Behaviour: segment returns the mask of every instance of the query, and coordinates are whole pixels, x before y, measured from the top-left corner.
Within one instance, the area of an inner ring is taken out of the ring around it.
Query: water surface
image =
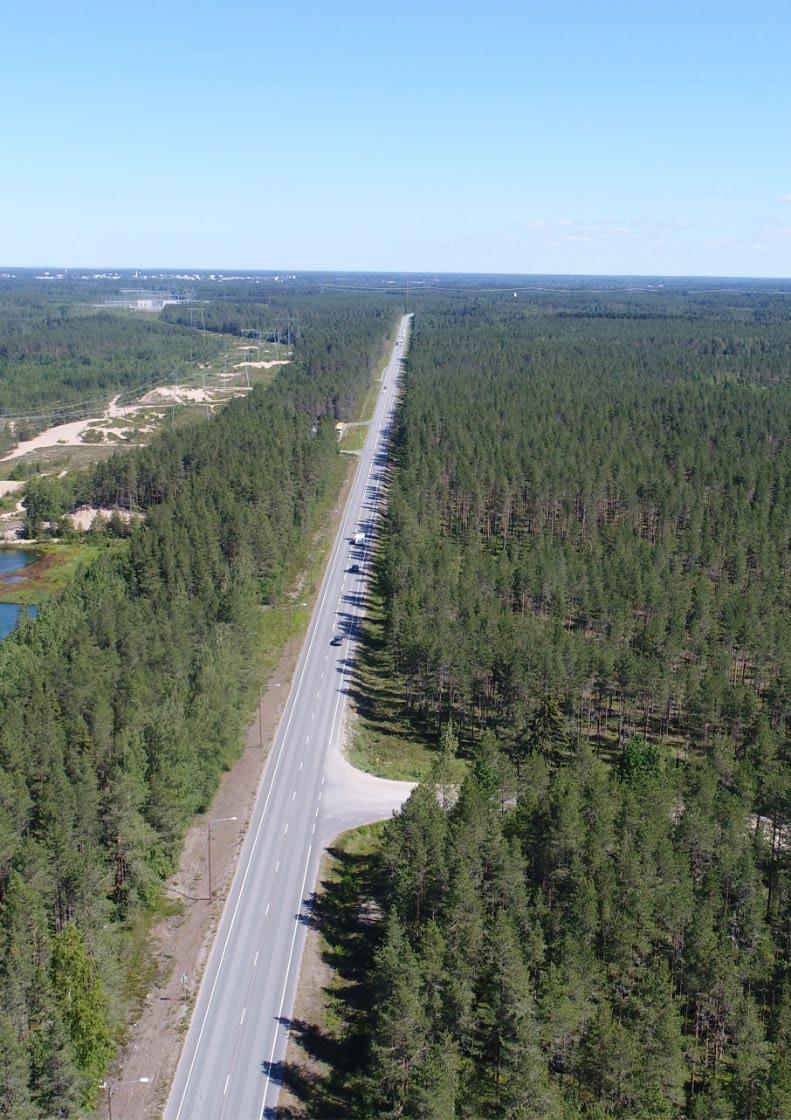
[[[15,572],[34,562],[38,558],[37,554],[23,549],[12,548],[0,549],[0,578],[12,572]]]
[[[0,640],[4,639],[14,628],[17,622],[20,612],[26,609],[31,616],[35,616],[38,610],[34,607],[25,608],[17,604],[0,602]]]

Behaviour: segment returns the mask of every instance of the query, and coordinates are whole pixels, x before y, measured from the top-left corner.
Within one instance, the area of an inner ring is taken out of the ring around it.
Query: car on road
[[[330,643],[331,646],[340,646],[343,640],[342,636],[336,634],[332,639]]]
[[[360,567],[357,563],[352,563],[349,568],[349,573],[354,574],[358,574],[360,571]]]

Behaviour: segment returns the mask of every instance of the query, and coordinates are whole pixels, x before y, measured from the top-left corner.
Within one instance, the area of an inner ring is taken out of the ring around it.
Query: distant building
[[[150,312],[161,312],[166,305],[175,304],[181,302],[179,296],[171,292],[157,291],[146,289],[122,289],[119,296],[107,297],[101,307],[111,307]]]

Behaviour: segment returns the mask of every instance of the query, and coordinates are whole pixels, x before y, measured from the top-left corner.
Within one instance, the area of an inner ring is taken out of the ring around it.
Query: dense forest
[[[396,439],[394,476],[380,571],[388,641],[401,672],[416,731],[439,733],[442,748],[433,781],[419,788],[385,833],[374,891],[384,931],[346,1040],[359,1060],[326,1095],[359,1116],[564,1120],[776,1120],[791,1114],[791,789],[788,740],[789,376],[791,369],[791,306],[773,298],[585,295],[462,299],[419,304]],[[460,791],[442,782],[447,760],[458,753],[470,760]]]
[[[221,772],[240,751],[262,601],[279,593],[293,548],[325,487],[338,451],[332,422],[368,385],[371,367],[395,318],[382,303],[335,298],[316,308],[304,349],[267,390],[256,389],[213,419],[161,435],[143,450],[104,463],[81,485],[147,512],[126,543],[104,553],[66,590],[0,645],[0,1115],[22,1119],[80,1116],[91,1107],[124,1021],[124,956],[134,916],[157,895],[192,816],[208,804]]]
[[[302,323],[294,341],[300,359],[269,393],[270,406],[318,423],[322,417],[350,420],[360,391],[360,369],[370,370],[381,356],[383,336],[398,312],[380,298],[336,295],[304,297],[294,292],[285,306],[295,305]],[[198,440],[193,426],[168,432],[147,446],[118,454],[97,464],[91,473],[76,473],[67,478],[39,477],[28,483],[25,497],[29,536],[38,536],[42,522],[51,522],[59,533],[62,514],[86,502],[140,513],[168,498],[194,469],[217,469],[227,451],[222,446],[228,435],[222,426],[201,425]],[[239,478],[226,472],[229,510]],[[244,458],[239,462],[243,476],[257,468]],[[271,559],[269,551],[258,552],[265,564]],[[287,472],[289,464],[284,461],[280,469]],[[231,513],[228,526],[235,522]]]
[[[270,288],[264,296],[256,286],[241,283],[225,285],[222,299],[195,300],[166,306],[159,316],[162,321],[177,325],[196,327],[201,331],[220,333],[285,344],[291,341],[301,349],[310,344],[313,329],[320,321],[322,307],[349,304],[349,293],[320,290],[309,281],[301,280],[284,289]],[[361,291],[354,294],[357,301],[378,306],[386,306],[385,297]],[[325,339],[329,352],[333,350],[333,340]],[[209,294],[199,286],[198,294]],[[314,348],[314,360],[319,357]]]
[[[111,393],[179,378],[187,370],[219,353],[219,339],[185,327],[166,324],[154,317],[106,311],[64,294],[58,301],[18,285],[0,289],[0,421],[3,416],[57,416],[58,410],[106,400]]]
[[[474,750],[474,763],[454,805],[444,785],[424,784],[386,830],[372,902],[385,912],[380,946],[355,1002],[361,1010],[345,1044],[358,1061],[328,1086],[314,1114],[334,1116],[342,1100],[349,1116],[541,1120],[776,1120],[791,1115],[791,859],[772,836],[748,821],[760,776],[749,751],[742,758],[726,740],[712,745],[701,762],[682,768],[663,762],[656,748],[632,739],[614,769],[595,758],[585,738],[561,761],[552,759],[551,733],[517,767],[488,731]]]
[[[663,297],[610,301],[605,315],[601,296],[528,307],[499,300],[429,304],[417,317],[397,438],[397,458],[383,568],[390,643],[409,685],[412,707],[441,719],[451,715],[464,734],[489,726],[522,734],[539,696],[552,693],[575,732],[588,735],[603,747],[623,742],[633,731],[680,744],[705,742],[719,730],[738,737],[759,720],[771,737],[778,729],[791,670],[787,600],[791,503],[788,436],[791,423],[791,306],[763,301],[757,309],[691,305],[686,316],[670,314]]]

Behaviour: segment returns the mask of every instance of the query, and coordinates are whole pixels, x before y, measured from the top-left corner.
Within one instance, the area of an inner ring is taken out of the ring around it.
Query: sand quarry
[[[122,447],[140,443],[160,426],[174,407],[203,406],[209,411],[249,391],[251,387],[241,371],[234,367],[234,371],[219,374],[212,379],[215,384],[198,386],[181,384],[164,385],[149,391],[131,404],[120,406],[118,396],[111,399],[101,414],[54,425],[19,443],[0,458],[0,477],[3,473],[2,464],[13,462],[38,451],[61,447]],[[6,543],[18,539],[24,513],[23,503],[17,501],[13,507],[0,512],[0,541]],[[89,529],[97,516],[110,517],[112,510],[85,506],[71,515],[75,526],[83,530]],[[0,478],[0,500],[22,490],[26,482]],[[287,363],[280,361],[242,363],[262,368]],[[61,471],[57,476],[62,478],[66,471]]]
[[[240,371],[247,369],[269,369],[288,364],[288,359],[252,360],[247,358],[233,364],[233,369],[216,375],[219,384],[198,386],[179,384],[164,385],[151,390],[130,405],[118,405],[118,395],[110,401],[102,415],[58,424],[44,430],[28,440],[24,440],[4,456],[0,457],[0,463],[15,460],[37,450],[61,446],[80,446],[135,442],[135,437],[144,436],[154,431],[169,409],[175,406],[206,405],[211,409],[249,391],[251,387],[248,383],[239,383]],[[239,347],[238,352],[247,353],[254,347]],[[129,419],[128,427],[118,422]]]
[[[204,404],[211,409],[249,391],[251,387],[246,384],[228,384],[227,380],[238,374],[221,375],[222,385],[198,387],[175,384],[155,388],[130,405],[120,406],[117,397],[112,399],[101,416],[96,416],[55,425],[20,443],[0,459],[0,463],[15,460],[38,450],[60,446],[78,446],[136,442],[136,438],[152,433],[171,407]],[[248,362],[240,364],[263,368],[286,363],[281,362]],[[128,426],[118,422],[125,419],[129,421]]]

